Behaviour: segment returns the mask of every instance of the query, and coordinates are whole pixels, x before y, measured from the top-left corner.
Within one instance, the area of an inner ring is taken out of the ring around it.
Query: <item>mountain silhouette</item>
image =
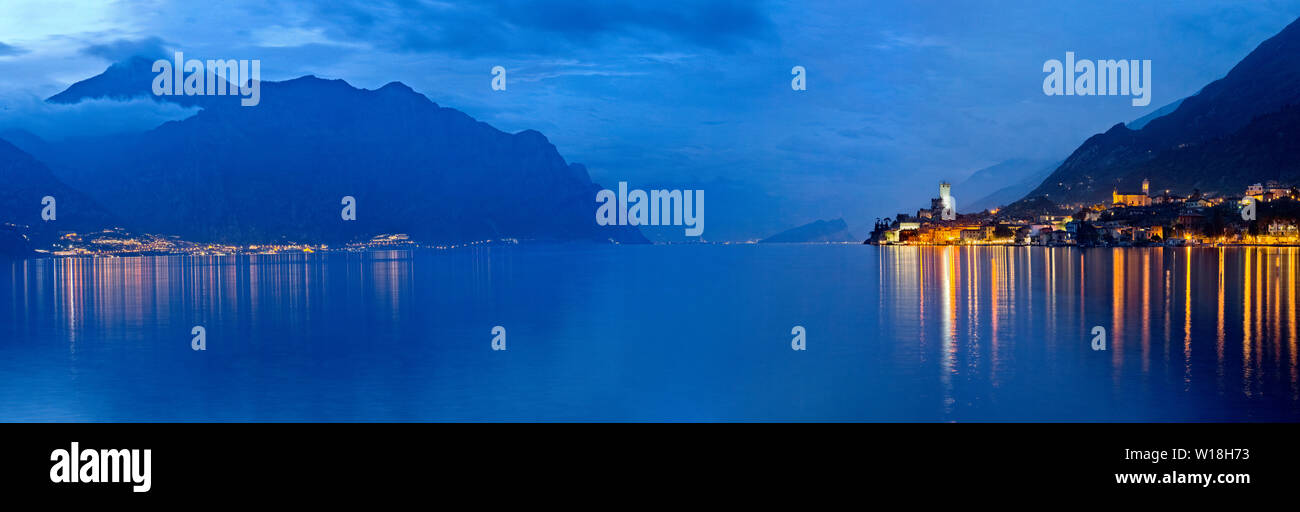
[[[538,240],[586,240],[646,243],[637,228],[596,226],[594,196],[599,189],[582,165],[567,163],[545,136],[531,129],[510,135],[452,108],[441,107],[398,81],[375,90],[358,89],[343,81],[307,76],[282,82],[261,82],[261,103],[254,107],[240,107],[236,96],[195,101],[203,109],[185,120],[167,122],[147,132],[30,143],[30,148],[72,186],[88,193],[137,231],[181,236],[190,240],[246,243],[293,241],[340,243],[386,233],[406,233],[423,242],[458,242],[507,238]],[[79,82],[48,101],[73,102],[91,98],[131,98],[150,93],[151,72],[143,74],[149,59],[135,58],[113,66],[99,76]],[[345,195],[356,200],[356,221],[344,221],[341,215]],[[182,102],[186,97],[166,96],[162,100]]]
[[[53,241],[60,231],[80,231],[112,227],[116,220],[88,196],[73,189],[55,177],[49,168],[24,151],[4,140],[0,140],[0,201],[0,253],[12,255],[23,253],[33,246],[39,246]],[[47,222],[42,218],[43,198],[48,196],[55,199],[55,219]]]
[[[954,196],[959,195],[963,199],[956,201],[960,212],[975,213],[994,208],[1017,200],[1036,187],[1059,165],[1061,161],[1018,158],[1009,160],[978,170],[966,179],[952,188]]]
[[[786,230],[760,241],[760,243],[815,243],[838,242],[857,242],[861,240],[852,234],[849,230],[846,222],[841,218],[830,220],[819,220],[800,226]]]
[[[1200,92],[1181,101],[1173,111],[1145,122],[1136,131],[1121,123],[1084,141],[1042,184],[1026,195],[1026,199],[1046,197],[1056,204],[1107,201],[1113,189],[1136,189],[1144,178],[1150,180],[1153,188],[1185,195],[1195,190],[1224,195],[1238,193],[1251,183],[1274,179],[1291,183],[1300,182],[1300,169],[1292,162],[1296,153],[1291,142],[1300,133],[1283,131],[1297,124],[1288,117],[1300,114],[1292,105],[1300,105],[1300,19],[1259,45],[1223,78],[1206,85]]]
[[[46,100],[51,103],[66,104],[74,104],[85,100],[96,99],[125,100],[143,98],[174,103],[188,107],[194,106],[206,107],[237,102],[238,96],[225,95],[217,96],[154,95],[152,91],[153,80],[158,74],[152,70],[153,63],[158,59],[136,56],[120,62],[112,64],[101,74],[77,82]],[[227,91],[239,91],[228,86]]]

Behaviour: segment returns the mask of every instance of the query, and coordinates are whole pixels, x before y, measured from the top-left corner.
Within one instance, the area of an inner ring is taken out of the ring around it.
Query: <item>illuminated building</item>
[[[1150,206],[1151,202],[1151,198],[1149,195],[1149,180],[1144,179],[1142,183],[1142,189],[1141,193],[1134,194],[1128,193],[1121,194],[1118,189],[1114,189],[1112,194],[1113,204],[1135,207],[1141,207]]]

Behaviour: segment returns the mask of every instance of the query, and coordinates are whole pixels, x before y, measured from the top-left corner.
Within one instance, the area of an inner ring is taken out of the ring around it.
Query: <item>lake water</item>
[[[439,420],[788,421],[1300,421],[1300,386],[1297,379],[1297,277],[1300,249],[1139,249],[877,247],[857,245],[684,245],[668,246],[522,245],[459,250],[303,255],[32,260],[0,264],[0,421],[435,421]],[[807,351],[791,351],[792,327],[805,327]],[[207,351],[191,350],[191,328],[205,327]],[[507,351],[492,351],[493,326],[505,327]],[[1090,348],[1095,326],[1106,329],[1107,351]]]

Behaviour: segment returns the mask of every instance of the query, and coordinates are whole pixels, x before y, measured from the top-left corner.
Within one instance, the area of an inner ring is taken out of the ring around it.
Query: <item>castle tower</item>
[[[951,186],[947,181],[941,182],[940,187],[940,197],[946,199],[950,196],[951,190]]]
[[[1148,179],[1144,179],[1142,183],[1142,194],[1145,196],[1149,196],[1149,181]]]

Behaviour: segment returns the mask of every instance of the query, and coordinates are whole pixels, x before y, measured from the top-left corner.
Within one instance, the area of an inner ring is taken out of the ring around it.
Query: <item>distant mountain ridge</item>
[[[1132,130],[1138,130],[1144,127],[1153,120],[1164,116],[1176,110],[1186,98],[1182,98],[1164,106],[1148,114],[1126,124],[1127,127]]]
[[[1015,201],[1038,186],[1059,165],[1060,161],[1018,158],[1004,161],[977,171],[961,183],[954,185],[953,191],[954,197],[962,197],[957,202],[957,208],[960,212],[977,213],[987,209],[993,209]]]
[[[1248,184],[1270,179],[1293,183],[1300,182],[1300,173],[1294,163],[1296,153],[1287,151],[1291,140],[1300,134],[1278,131],[1269,134],[1268,129],[1280,129],[1293,125],[1285,117],[1299,114],[1292,106],[1300,103],[1300,19],[1265,41],[1238,63],[1226,76],[1205,86],[1199,93],[1183,100],[1171,113],[1152,119],[1135,131],[1121,123],[1088,139],[1039,186],[1026,195],[1026,199],[1046,197],[1056,204],[1105,201],[1114,188],[1133,188],[1144,179],[1150,179],[1153,188],[1186,195],[1194,190],[1222,194],[1237,193]]]
[[[839,242],[854,242],[862,241],[849,232],[847,224],[843,218],[831,220],[820,220],[787,230],[760,241],[760,243],[816,243]]]
[[[29,248],[22,235],[30,237],[32,243],[41,244],[53,241],[60,231],[76,231],[109,227],[117,221],[105,209],[86,195],[70,187],[61,181],[41,162],[7,141],[0,139],[0,242],[5,248],[2,252],[14,254],[26,252]],[[46,195],[55,199],[55,220],[47,221],[42,218],[43,200]]]
[[[344,82],[308,76],[282,82],[262,82],[261,105],[240,108],[236,97],[163,96],[162,101],[187,102],[204,108],[191,118],[165,123],[145,133],[23,142],[72,186],[85,191],[137,231],[176,235],[199,241],[254,243],[288,240],[336,243],[399,231],[426,242],[460,242],[491,239],[582,240],[642,243],[647,241],[634,226],[606,227],[595,224],[595,185],[582,165],[567,163],[545,136],[531,129],[509,135],[456,110],[439,106],[398,81],[375,90],[358,89]],[[152,61],[135,57],[48,99],[52,102],[75,102],[93,98],[125,99],[148,94],[153,73],[140,73]],[[345,195],[357,200],[357,220],[345,222],[340,216]]]

